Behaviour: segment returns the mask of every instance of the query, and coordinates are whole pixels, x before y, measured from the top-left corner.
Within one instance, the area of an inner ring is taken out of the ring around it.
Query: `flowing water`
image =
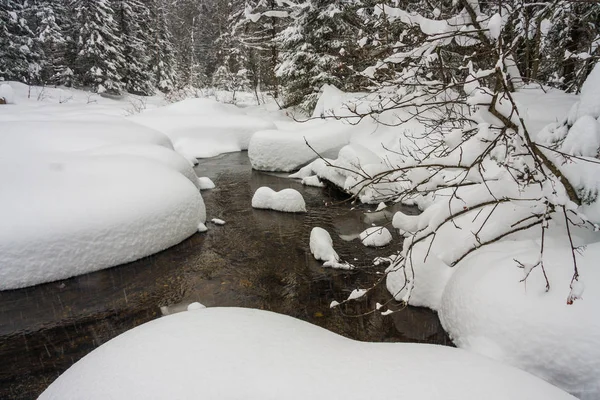
[[[373,257],[393,255],[401,242],[395,233],[395,241],[389,246],[378,249],[366,248],[356,239],[359,233],[371,225],[388,223],[394,211],[368,212],[374,208],[343,202],[344,196],[333,188],[305,187],[284,175],[263,173],[252,170],[246,153],[232,153],[201,161],[196,169],[197,175],[210,177],[217,184],[215,189],[203,192],[209,218],[220,218],[227,222],[223,227],[207,222],[209,232],[197,235],[163,252],[125,265],[70,279],[18,290],[0,292],[0,399],[33,399],[64,370],[96,347],[125,331],[157,317],[184,309],[189,302],[198,301],[207,306],[233,306],[258,308],[291,315],[357,340],[424,342],[451,345],[435,314],[429,310],[409,307],[387,317],[376,313],[364,314],[390,298],[383,284],[364,298],[335,309],[328,308],[331,300],[344,300],[354,288],[367,287],[380,279],[384,267],[372,267]],[[278,190],[289,187],[299,190],[305,198],[308,213],[294,214],[252,209],[250,204],[254,191],[263,185]],[[309,253],[309,234],[314,226],[325,228],[332,235],[334,247],[343,259],[359,267],[356,271],[340,271],[323,268]],[[395,303],[389,303],[392,309],[399,308]]]

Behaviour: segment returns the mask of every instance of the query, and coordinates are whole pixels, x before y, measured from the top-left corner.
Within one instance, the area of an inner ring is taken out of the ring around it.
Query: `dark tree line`
[[[150,94],[157,88],[165,93],[186,86],[198,87],[213,86],[221,89],[269,91],[280,99],[281,105],[311,108],[322,85],[328,83],[347,91],[368,90],[394,78],[407,65],[392,65],[372,76],[363,72],[370,66],[384,62],[401,49],[416,48],[425,37],[418,26],[385,11],[399,8],[435,20],[443,20],[463,9],[462,1],[384,0],[116,0],[0,0],[0,79],[21,81],[31,84],[53,84],[85,87],[98,91]],[[468,1],[487,13],[498,10],[504,19],[501,38],[524,82],[538,82],[577,92],[600,54],[599,45],[600,6],[597,1],[535,0]],[[464,71],[463,59],[485,60],[487,56],[468,46],[457,46],[437,51],[439,79],[449,82]]]

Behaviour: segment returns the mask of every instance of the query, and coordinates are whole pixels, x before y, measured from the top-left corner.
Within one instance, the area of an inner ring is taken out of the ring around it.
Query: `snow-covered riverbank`
[[[292,177],[329,180],[366,203],[393,202],[395,192],[428,184],[430,194],[402,199],[425,210],[419,218],[396,214],[393,226],[408,235],[435,227],[449,208],[439,201],[448,197],[448,192],[433,190],[441,182],[452,181],[456,176],[445,175],[434,184],[428,173],[368,182],[370,178],[408,163],[424,127],[416,122],[387,127],[367,118],[357,124],[331,119],[317,119],[302,123],[295,122],[272,106],[224,105],[208,99],[190,99],[166,107],[160,98],[149,99],[141,113],[126,118],[128,100],[112,100],[68,89],[33,88],[33,98],[25,85],[11,83],[15,103],[0,107],[2,180],[10,183],[0,195],[2,219],[8,222],[0,237],[2,289],[10,289],[69,277],[133,260],[167,248],[194,234],[207,219],[197,179],[190,167],[196,157],[247,149],[255,169],[288,172],[303,167]],[[524,268],[530,273],[539,258],[539,232],[524,230],[476,251],[453,265],[452,255],[471,243],[478,217],[495,231],[503,229],[503,215],[536,211],[509,203],[482,216],[468,213],[472,203],[464,203],[465,217],[439,231],[434,247],[432,239],[416,246],[408,268],[390,268],[386,287],[398,300],[435,309],[457,345],[526,370],[584,399],[594,399],[600,392],[600,345],[600,319],[593,317],[600,302],[598,277],[592,266],[599,234],[583,228],[572,231],[573,246],[588,246],[578,257],[580,280],[585,283],[575,297],[583,297],[568,307],[564,301],[574,293],[569,282],[571,249],[559,222],[548,226],[546,244],[553,247],[543,256],[551,288],[546,293],[544,276],[535,268],[526,283],[522,282]],[[552,122],[565,120],[570,107],[580,98],[555,91],[545,94],[536,88],[525,88],[515,94],[528,125],[538,130]],[[319,102],[314,115],[350,115],[347,103],[368,109],[374,105],[369,97],[344,94],[329,86]],[[473,186],[492,198],[505,196],[510,181],[498,176],[497,184]],[[546,129],[540,138],[549,140],[557,134],[557,127]],[[569,116],[571,127],[583,116],[577,110]],[[380,118],[391,125],[396,115],[383,113]],[[480,192],[466,191],[458,197],[468,199]],[[449,136],[444,139],[449,147],[457,140]],[[523,329],[496,329],[492,327],[519,326]],[[578,110],[596,109],[585,102]],[[394,245],[394,260],[401,260]],[[521,196],[515,188],[510,196]],[[516,255],[523,268],[514,262]]]

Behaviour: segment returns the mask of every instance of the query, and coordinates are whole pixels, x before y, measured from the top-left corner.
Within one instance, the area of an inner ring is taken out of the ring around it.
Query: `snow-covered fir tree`
[[[42,56],[39,52],[39,44],[35,39],[35,35],[29,27],[26,17],[30,9],[29,3],[25,2],[10,0],[2,0],[0,3],[0,79],[9,80],[16,80],[28,83],[37,83],[41,69],[40,62]]]
[[[177,81],[177,72],[175,51],[173,45],[173,38],[168,23],[166,5],[164,0],[150,0],[149,4],[150,20],[149,33],[147,37],[149,41],[148,45],[150,58],[149,63],[153,76],[152,80],[157,88],[163,92],[169,92],[175,89]]]
[[[151,18],[149,8],[138,0],[113,0],[113,6],[115,11],[115,15],[119,28],[119,32],[122,43],[124,62],[121,72],[126,92],[142,95],[150,95],[154,93],[154,82],[152,78],[152,71],[148,66],[150,59],[149,51]]]
[[[257,78],[257,83],[262,90],[268,90],[276,96],[278,83],[275,72],[279,56],[279,45],[276,40],[278,34],[291,22],[290,13],[294,7],[294,2],[283,2],[272,0],[249,0],[235,9],[230,19],[232,35],[238,39],[241,47],[247,55],[247,59],[253,61],[253,65],[247,65],[246,68],[253,71]]]
[[[201,35],[201,31],[205,31],[212,28],[213,22],[208,18],[216,18],[216,15],[209,13],[208,8],[210,3],[202,1],[190,0],[180,0],[172,10],[171,15],[171,24],[174,36],[178,59],[178,74],[180,78],[180,86],[203,86],[209,78],[205,73],[205,67],[207,64],[207,57],[201,57],[201,53],[200,49],[204,46],[210,46],[210,39],[204,34],[204,42],[200,39]],[[218,33],[212,36],[213,41],[218,37]]]
[[[67,44],[67,37],[65,37],[65,31],[68,26],[66,21],[68,17],[66,8],[63,2],[58,0],[30,0],[29,14],[30,24],[35,39],[39,42],[42,54],[40,80],[43,84],[52,83],[65,83],[63,77],[71,75],[72,73],[67,65],[67,61],[65,56]]]
[[[299,105],[306,110],[311,110],[316,102],[320,88],[325,84],[331,84],[346,90],[353,90],[353,79],[358,75],[355,71],[355,52],[357,45],[358,22],[354,5],[343,2],[328,0],[316,0],[295,6],[291,13],[294,23],[279,34],[276,39],[280,48],[279,63],[276,68],[276,74],[283,88],[286,106]]]
[[[77,83],[90,88],[97,93],[107,92],[117,94],[121,93],[125,88],[122,72],[124,68],[125,60],[123,54],[123,43],[118,31],[118,26],[115,20],[111,2],[107,0],[71,0],[70,5],[75,13],[75,24],[76,30],[75,34],[76,54],[74,69],[77,76]]]

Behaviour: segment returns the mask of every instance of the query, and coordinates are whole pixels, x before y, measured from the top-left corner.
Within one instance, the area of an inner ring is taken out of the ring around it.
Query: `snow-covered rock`
[[[370,227],[363,231],[360,235],[360,239],[363,245],[373,247],[379,247],[384,246],[388,244],[392,241],[392,236],[388,229],[384,227]]]
[[[206,177],[198,177],[197,180],[199,186],[201,190],[208,190],[216,188],[214,183],[210,178]]]
[[[566,300],[570,291],[569,287],[573,271],[570,247],[563,242],[556,242],[547,240],[544,255],[544,266],[550,280],[550,290],[545,292],[545,282],[542,272],[538,267],[532,271],[526,283],[522,282],[524,271],[515,267],[515,258],[525,263],[536,262],[535,258],[539,256],[539,244],[532,241],[502,242],[487,247],[465,260],[450,279],[443,294],[439,313],[443,326],[458,347],[479,353],[525,370],[538,376],[584,400],[600,399],[600,319],[597,312],[600,307],[600,271],[597,267],[597,261],[600,257],[600,243],[590,244],[578,259],[580,281],[586,286],[582,298],[567,306]]]
[[[350,340],[308,323],[286,316],[260,310],[231,308],[207,308],[173,314],[147,323],[127,332],[104,344],[76,363],[47,388],[39,400],[110,399],[240,399],[257,400],[283,398],[290,400],[352,399],[379,398],[384,399],[411,398],[423,400],[528,400],[532,399],[565,400],[574,398],[555,387],[525,372],[460,349],[424,344],[384,343],[366,343]],[[411,365],[398,373],[398,360],[405,360]]]
[[[337,253],[333,248],[333,242],[331,237],[328,232],[324,229],[319,227],[315,227],[311,230],[309,247],[311,252],[315,258],[315,259],[323,261],[339,261],[339,257]]]
[[[292,188],[282,190],[277,192],[267,187],[260,187],[254,194],[252,200],[252,207],[262,209],[267,209],[285,212],[306,212],[306,205],[301,193]]]

